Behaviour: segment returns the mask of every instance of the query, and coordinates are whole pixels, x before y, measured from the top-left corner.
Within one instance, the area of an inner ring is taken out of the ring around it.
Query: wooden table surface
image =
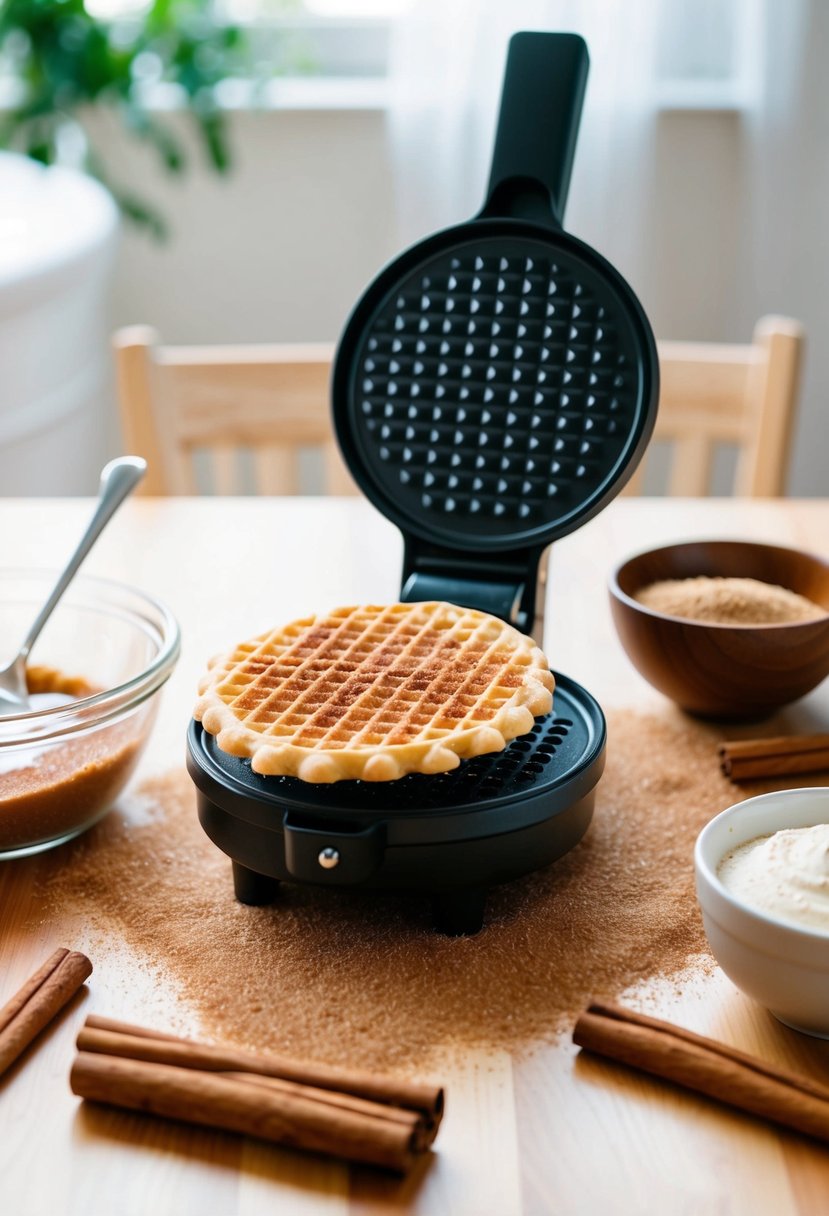
[[[23,1216],[225,1213],[242,1216],[279,1212],[316,1216],[400,1212],[453,1216],[533,1216],[537,1213],[732,1213],[817,1216],[829,1210],[829,1149],[643,1077],[581,1059],[566,1040],[540,1050],[529,1060],[476,1050],[445,1075],[448,1112],[432,1158],[406,1181],[218,1133],[184,1129],[142,1116],[124,1117],[101,1108],[87,1112],[68,1090],[68,1075],[77,1028],[91,1009],[146,1024],[148,972],[114,939],[107,962],[94,973],[88,989],[0,1083],[0,1212]],[[362,500],[136,500],[125,505],[87,563],[88,572],[127,580],[165,599],[181,622],[184,640],[180,663],[165,690],[158,723],[136,780],[182,763],[183,733],[204,659],[235,640],[305,613],[340,603],[395,600],[403,548],[396,530]],[[829,555],[829,502],[666,501],[626,499],[552,548],[545,644],[552,665],[584,684],[606,706],[667,704],[634,673],[615,638],[604,587],[610,568],[630,553],[659,543],[699,537],[762,539]],[[829,1080],[829,1046],[782,1028],[717,972],[679,993],[655,985],[648,1006],[677,1022]],[[12,993],[56,945],[74,945],[67,924],[38,916],[40,883],[61,863],[61,850],[0,865],[0,1004]],[[89,513],[90,503],[76,500],[0,501],[0,560],[3,566],[50,567],[63,562]],[[829,729],[829,682],[789,711],[793,727]]]

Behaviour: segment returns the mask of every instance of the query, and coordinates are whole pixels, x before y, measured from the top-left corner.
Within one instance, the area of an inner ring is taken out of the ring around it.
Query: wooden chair
[[[329,345],[162,347],[154,330],[146,327],[130,327],[116,332],[114,339],[119,400],[126,449],[145,458],[149,466],[140,491],[148,495],[189,495],[206,489],[215,493],[295,494],[307,488],[301,485],[302,453],[310,449],[317,452],[317,487],[327,493],[348,494],[357,491],[338,453],[329,415],[329,379],[333,348]]]
[[[744,498],[785,495],[805,333],[799,321],[768,315],[756,324],[751,345],[729,345],[677,342],[659,342],[661,385],[659,411],[652,443],[657,447],[664,442],[672,446],[666,493],[672,496],[703,496],[710,493],[715,450],[719,444],[737,447],[737,459],[733,493]],[[642,493],[647,457],[625,489],[626,494]]]

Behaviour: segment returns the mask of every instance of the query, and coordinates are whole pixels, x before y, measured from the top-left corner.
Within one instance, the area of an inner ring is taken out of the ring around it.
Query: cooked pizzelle
[[[337,608],[328,614],[301,619],[246,642],[214,660],[200,685],[195,715],[226,753],[251,759],[253,771],[266,775],[291,775],[309,782],[328,783],[343,779],[392,780],[410,772],[437,773],[458,767],[460,759],[502,749],[508,741],[531,730],[535,717],[550,712],[554,682],[545,656],[531,639],[491,615],[439,602]]]

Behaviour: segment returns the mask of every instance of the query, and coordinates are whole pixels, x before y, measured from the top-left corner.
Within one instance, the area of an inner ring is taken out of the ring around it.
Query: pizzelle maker
[[[404,533],[403,601],[444,600],[491,613],[529,633],[535,625],[540,571],[549,545],[597,514],[630,478],[650,439],[656,415],[658,368],[654,338],[641,306],[626,282],[603,257],[561,228],[587,75],[587,47],[576,35],[519,33],[510,44],[490,179],[484,206],[476,217],[419,242],[383,270],[356,305],[339,343],[332,378],[333,419],[342,454],[363,493]],[[236,898],[252,905],[277,900],[280,882],[422,891],[432,899],[434,928],[449,934],[475,934],[482,926],[488,888],[546,865],[570,850],[587,830],[604,761],[606,732],[602,711],[590,692],[557,672],[553,711],[500,752],[470,759],[448,774],[410,774],[392,782],[341,781],[325,786],[254,774],[248,761],[225,754],[196,720],[189,727],[187,764],[197,789],[198,814],[206,834],[232,859]]]

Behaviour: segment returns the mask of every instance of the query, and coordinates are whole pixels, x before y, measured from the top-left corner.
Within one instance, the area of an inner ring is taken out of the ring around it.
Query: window
[[[753,0],[672,0],[660,6],[656,45],[656,85],[658,101],[661,109],[741,109],[751,104],[756,95],[760,80],[761,6]]]
[[[384,78],[387,73],[391,22],[411,5],[412,0],[214,0],[217,16],[233,23],[246,25],[263,60],[277,73],[366,80]]]

